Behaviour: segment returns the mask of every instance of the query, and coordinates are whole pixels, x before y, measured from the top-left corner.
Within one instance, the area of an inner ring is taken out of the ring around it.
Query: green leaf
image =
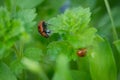
[[[54,76],[52,80],[72,80],[72,78],[70,74],[70,71],[68,65],[68,61],[69,61],[67,57],[68,56],[66,56],[63,54],[62,54],[58,56],[56,64],[56,70]]]
[[[0,31],[0,58],[2,58],[5,57],[5,55],[9,54],[9,53],[7,53],[7,50],[9,50],[10,48],[13,45],[13,43],[15,40],[14,39],[10,40],[10,39],[6,39],[7,36],[11,34],[8,34],[10,32],[10,30],[12,30],[12,28],[11,28],[10,20],[11,20],[10,14],[9,11],[5,7],[0,7],[0,29],[1,31]],[[6,50],[6,53],[5,53]],[[9,29],[11,29],[9,30]],[[12,41],[13,41],[13,42]],[[10,51],[9,51],[10,52]]]
[[[23,30],[28,31],[26,32],[33,31],[31,29],[35,24],[36,22],[34,20],[37,14],[35,13],[35,9],[23,9],[25,10],[21,10],[17,12],[16,17],[17,19],[21,20],[21,21],[23,25]]]
[[[116,40],[118,41],[114,41],[114,43],[116,47],[120,54],[120,40]]]
[[[26,49],[24,53],[24,56],[30,59],[37,61],[42,61],[43,57],[44,59],[43,55],[42,50],[38,48],[29,47],[27,48]]]
[[[47,52],[48,58],[49,56],[51,60],[56,60],[57,56],[61,55],[59,54],[64,54],[68,56],[70,60],[71,59],[75,59],[77,57],[76,54],[73,53],[75,53],[73,48],[70,44],[65,41],[54,41],[56,42],[51,42],[47,47]]]
[[[26,57],[24,57],[21,59],[21,63],[29,70],[35,73],[39,73],[41,70],[41,69],[40,65],[38,61],[35,61]]]
[[[98,37],[96,37],[94,44],[93,42],[94,46],[92,50],[91,48],[91,53],[89,55],[90,71],[92,78],[92,80],[117,80],[117,71],[115,62],[112,50],[108,42],[108,41],[101,39],[103,40],[98,39]]]
[[[93,40],[95,36],[96,30],[95,28],[87,28],[87,29],[80,33],[78,31],[76,34],[72,34],[67,37],[67,41],[71,44],[73,44],[71,45],[75,47],[73,48],[82,48],[87,47],[94,44],[93,43],[94,40]]]
[[[75,48],[77,49],[83,47],[87,47],[91,45],[92,45],[93,40],[95,36],[95,34],[97,30],[94,28],[90,26],[89,27],[90,18],[91,12],[90,14],[90,9],[88,8],[77,7],[77,8],[70,9],[66,10],[64,14],[58,15],[58,16],[53,18],[48,21],[49,25],[50,24],[52,25],[48,27],[51,31],[53,33],[58,33],[60,34],[62,39],[67,41],[69,43]]]
[[[22,74],[22,72],[24,68],[25,67],[21,64],[20,60],[17,59],[17,60],[12,61],[10,65],[11,70],[18,76],[21,74]]]
[[[21,21],[16,19],[15,21],[15,19],[11,21],[11,30],[7,32],[6,33],[5,39],[6,41],[11,39],[12,38],[18,37],[23,31],[23,29]],[[9,27],[8,30],[10,29]]]
[[[49,20],[48,23],[53,24],[48,28],[51,30],[55,33],[65,33],[66,32],[73,33],[78,31],[81,32],[87,27],[90,20],[90,14],[91,16],[90,9],[89,8],[85,8],[85,9],[81,7],[77,7],[79,8],[75,8],[66,10],[64,14],[59,15],[56,17]]]
[[[74,80],[91,80],[90,75],[88,75],[88,73],[84,71],[72,70],[71,72],[73,79]]]
[[[21,59],[21,63],[25,66],[25,68],[29,70],[33,73],[38,74],[41,79],[42,80],[49,80],[45,73],[44,72],[43,67],[42,69],[42,65],[39,65],[41,64],[37,61],[35,61],[26,57],[24,57]]]
[[[0,80],[17,80],[17,79],[14,74],[13,74],[9,68],[5,63],[1,62],[0,63]]]
[[[0,34],[0,38],[1,40],[3,36],[4,38],[4,34],[6,34],[6,33],[10,27],[10,14],[7,10],[6,8],[2,7],[0,7],[0,30],[1,28]]]
[[[87,80],[91,80],[90,68],[89,57],[88,59],[89,55],[88,57],[89,51],[89,49],[87,49],[87,51],[86,56],[82,57],[80,57],[77,59],[78,71],[80,76],[80,73],[82,77],[80,77],[80,80],[82,78],[82,80]],[[87,79],[86,78],[87,76]]]
[[[22,39],[24,42],[30,40],[30,36],[29,33],[32,29],[31,26],[32,28],[35,24],[35,21],[32,20],[34,20],[36,16],[35,9],[26,9],[17,11],[14,15],[14,17],[10,15],[12,14],[7,10],[7,8],[6,7],[0,7],[0,31],[1,29],[0,34],[0,38],[1,44],[0,42],[1,46],[0,45],[1,49],[1,53],[0,51],[1,58],[5,56],[4,55],[8,54],[7,50],[11,50],[10,49],[14,44],[14,43],[20,39]]]
[[[120,59],[120,40],[116,40],[115,42],[114,40],[114,44],[117,50],[116,54],[115,52],[115,57],[117,65],[117,66],[118,70],[117,68],[118,74],[119,76],[120,74],[120,61],[119,63]],[[118,77],[119,78],[120,80],[120,77]]]

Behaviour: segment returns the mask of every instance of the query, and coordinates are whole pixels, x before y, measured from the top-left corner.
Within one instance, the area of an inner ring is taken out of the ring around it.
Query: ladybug
[[[79,49],[77,52],[77,55],[80,57],[84,57],[85,56],[87,52],[86,48],[81,48],[83,49]]]
[[[38,25],[38,30],[41,35],[46,38],[47,38],[50,36],[47,34],[51,32],[48,30],[47,29],[47,23],[45,21],[41,21]]]

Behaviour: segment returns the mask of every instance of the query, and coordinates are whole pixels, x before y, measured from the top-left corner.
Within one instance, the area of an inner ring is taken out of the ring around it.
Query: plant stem
[[[16,43],[14,45],[15,52],[18,58],[19,58],[19,52],[17,48]]]
[[[113,34],[113,38],[114,40],[118,40],[118,36],[117,33],[114,22],[112,17],[110,8],[108,0],[104,0],[106,8],[107,8],[108,14],[110,18],[112,26]]]
[[[21,59],[23,56],[23,47],[24,43],[22,42],[20,42],[19,49],[17,47],[15,42],[14,46],[15,52],[18,58]]]
[[[21,41],[20,44],[20,58],[24,57],[23,56],[23,48],[24,42]]]

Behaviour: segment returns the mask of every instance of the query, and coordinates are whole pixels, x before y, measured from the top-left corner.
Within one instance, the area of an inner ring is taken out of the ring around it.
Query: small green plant
[[[77,61],[78,67],[80,70],[88,72],[86,75],[91,75],[92,80],[116,80],[116,67],[112,52],[108,43],[97,35],[96,32],[97,30],[91,26],[90,25],[89,23],[90,19],[90,14],[91,14],[89,9],[88,8],[84,9],[80,7],[76,8],[73,9],[69,10],[68,10],[63,14],[49,20],[49,24],[50,23],[54,25],[49,28],[52,32],[60,34],[59,35],[59,40],[57,41],[52,42],[47,46],[48,50],[47,54],[51,55],[53,59],[58,58],[57,57],[56,55],[63,54],[65,54],[70,60],[74,60]],[[77,50],[80,48],[86,48],[87,50],[87,56],[83,59],[81,60],[79,56],[77,56]],[[109,70],[112,66],[113,69],[113,73],[112,70],[110,75]],[[105,76],[101,77],[101,73]],[[104,73],[103,73],[100,71],[104,70]],[[54,54],[55,56],[54,58],[53,58]],[[105,67],[104,69],[101,67]],[[108,76],[111,75],[111,77]],[[104,58],[105,56],[106,58]],[[107,58],[107,60],[105,59]],[[82,64],[83,66],[81,66]],[[90,67],[90,71],[89,69]],[[83,64],[84,62],[84,65]],[[97,64],[98,63],[100,64]]]
[[[56,48],[56,50],[59,50],[59,51],[54,51],[51,49],[51,54],[50,55],[53,55],[54,54],[54,52],[58,52],[58,54],[61,53],[68,55],[70,58],[71,59],[74,60],[78,58],[78,56],[76,55],[76,50],[78,50],[79,48],[87,48],[90,47],[92,45],[93,40],[95,36],[95,34],[97,30],[94,28],[93,27],[89,26],[89,21],[90,21],[90,14],[91,14],[90,11],[87,7],[86,9],[81,8],[80,6],[79,8],[75,8],[70,10],[68,10],[64,13],[65,14],[59,15],[56,17],[49,20],[48,23],[50,23],[51,25],[50,27],[48,27],[51,31],[53,35],[55,33],[59,34],[59,40],[58,41],[55,41],[50,43],[47,48],[49,49],[48,55],[50,51],[50,48],[54,48],[55,47]],[[58,48],[60,48],[60,49],[57,49],[57,47],[56,46],[58,46]],[[64,50],[66,48],[66,50]],[[56,55],[57,53],[55,53]],[[55,45],[57,45],[55,46]],[[52,46],[54,46],[52,47]],[[49,47],[51,47],[49,48]],[[69,47],[67,48],[67,47]],[[86,36],[86,37],[85,36]]]

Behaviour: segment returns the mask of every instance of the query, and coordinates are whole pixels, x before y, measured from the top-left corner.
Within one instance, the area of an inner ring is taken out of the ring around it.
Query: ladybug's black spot
[[[42,25],[44,28],[45,30],[47,27],[47,23],[45,23],[44,20]]]

